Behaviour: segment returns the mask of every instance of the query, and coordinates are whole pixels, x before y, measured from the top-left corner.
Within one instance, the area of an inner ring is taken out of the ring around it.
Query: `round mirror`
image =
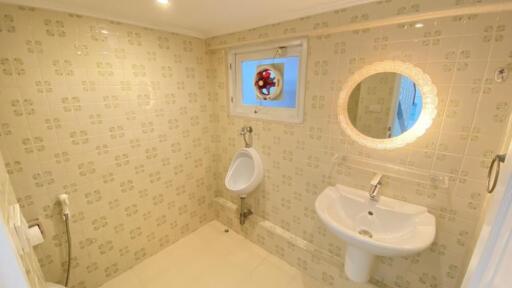
[[[405,75],[393,72],[383,72],[371,75],[359,82],[349,95],[348,104],[348,115],[352,125],[360,132],[368,137],[380,139],[397,137],[412,128],[419,118],[422,108],[422,100],[421,93],[418,89],[415,82]]]
[[[422,135],[431,124],[436,112],[437,99],[435,86],[431,82],[430,78],[420,69],[410,64],[397,61],[386,61],[372,64],[362,69],[349,78],[340,94],[339,105],[339,117],[341,125],[349,136],[359,143],[372,148],[383,149],[390,149],[400,147],[412,142],[418,137]]]

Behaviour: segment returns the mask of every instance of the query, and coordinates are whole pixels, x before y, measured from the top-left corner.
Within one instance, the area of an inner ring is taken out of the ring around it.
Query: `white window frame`
[[[242,47],[230,49],[227,56],[228,62],[228,80],[230,115],[258,119],[278,121],[292,123],[302,123],[304,118],[304,106],[307,58],[307,38],[279,42],[275,42],[247,47]],[[246,105],[242,104],[242,97],[240,84],[241,82],[241,60],[250,59],[269,59],[269,53],[280,47],[286,47],[286,54],[278,57],[299,56],[299,71],[297,87],[296,108],[258,106],[256,105]]]

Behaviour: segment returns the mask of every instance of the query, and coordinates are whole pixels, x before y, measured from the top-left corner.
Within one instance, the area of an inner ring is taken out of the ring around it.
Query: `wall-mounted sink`
[[[378,201],[370,200],[368,192],[340,185],[325,189],[318,197],[315,204],[316,211],[323,222],[331,231],[347,243],[347,250],[345,258],[345,272],[352,281],[359,282],[365,282],[369,280],[370,272],[375,256],[404,256],[417,253],[425,249],[433,242],[436,229],[435,218],[424,207],[380,196]]]

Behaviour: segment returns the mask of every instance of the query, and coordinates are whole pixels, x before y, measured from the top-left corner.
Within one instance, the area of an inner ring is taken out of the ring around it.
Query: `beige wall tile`
[[[47,241],[37,251],[40,264],[49,280],[62,281],[65,257],[63,227],[55,197],[60,193],[71,194],[72,225],[75,251],[72,282],[75,287],[96,287],[194,230],[214,218],[213,195],[220,196],[238,204],[238,199],[224,190],[223,179],[232,156],[243,145],[237,130],[243,125],[253,125],[255,147],[261,152],[265,166],[266,180],[248,199],[256,214],[294,235],[339,258],[343,255],[343,243],[326,231],[316,217],[313,204],[316,197],[327,185],[339,183],[365,189],[372,173],[330,162],[335,154],[349,154],[450,174],[450,188],[442,189],[399,179],[385,179],[384,195],[427,206],[438,219],[439,233],[432,247],[418,255],[399,259],[383,258],[377,265],[374,280],[379,286],[406,287],[457,287],[464,272],[476,223],[485,195],[483,188],[489,157],[496,152],[512,105],[507,97],[511,82],[497,84],[492,81],[495,68],[508,64],[512,58],[510,13],[468,15],[423,21],[424,27],[417,30],[412,23],[310,37],[304,124],[296,125],[250,120],[228,116],[225,55],[223,51],[207,51],[206,47],[301,33],[346,24],[472,5],[479,1],[398,1],[382,1],[203,40],[83,16],[1,4],[0,55],[0,145],[8,172],[25,216],[40,219],[47,228]],[[359,146],[346,136],[337,123],[336,103],[339,92],[347,77],[366,64],[390,59],[412,62],[429,74],[439,90],[438,116],[427,133],[408,147],[385,153]],[[264,238],[258,233],[256,243],[273,246],[275,254],[320,277],[328,286],[341,280],[340,267],[325,264],[310,255]]]
[[[229,116],[228,108],[225,104],[225,58],[222,50],[211,52],[210,69],[218,94],[220,132],[218,170],[222,176],[236,150],[243,146],[236,132],[243,125],[252,125],[255,130],[255,148],[263,154],[266,177],[263,184],[247,198],[252,209],[266,220],[334,255],[341,257],[343,244],[324,229],[314,212],[314,202],[318,194],[328,185],[339,183],[367,190],[371,172],[331,163],[332,156],[346,154],[420,168],[450,175],[449,188],[440,188],[385,176],[382,192],[387,196],[426,206],[437,217],[439,229],[434,244],[423,253],[403,258],[383,258],[378,261],[373,281],[379,286],[404,287],[458,287],[465,272],[467,258],[471,252],[477,220],[485,197],[485,174],[490,158],[498,149],[510,111],[510,99],[505,99],[506,89],[510,89],[510,81],[499,84],[493,82],[492,75],[497,67],[508,65],[510,53],[503,43],[507,42],[511,23],[501,12],[496,14],[466,15],[425,21],[419,30],[411,23],[357,31],[310,37],[306,96],[305,123],[298,125],[262,122]],[[392,151],[381,152],[362,147],[347,138],[337,123],[335,103],[342,85],[352,73],[367,64],[388,59],[412,62],[429,74],[439,91],[438,113],[432,127],[416,142],[409,146]],[[412,14],[443,9],[453,4],[431,1],[385,1],[272,25],[272,32],[263,33],[269,26],[207,39],[209,46],[232,44],[261,38],[268,39],[281,34],[304,33],[318,28],[387,17],[391,14]],[[216,194],[238,204],[238,200],[224,188],[223,182],[218,180]],[[317,269],[314,275],[334,275],[310,260],[296,264]],[[224,222],[236,227],[236,221],[225,218],[224,211],[219,213]],[[472,1],[456,1],[455,6],[473,5]],[[285,260],[293,252],[277,250]],[[258,228],[250,226],[245,233],[252,235]]]
[[[59,282],[64,278],[63,264],[66,260],[64,231],[56,198],[59,193],[70,193],[74,252],[72,286],[77,287],[96,287],[213,219],[213,213],[209,208],[212,197],[212,173],[206,173],[213,151],[204,151],[210,137],[208,116],[215,108],[208,104],[205,71],[206,52],[203,40],[82,16],[8,5],[0,5],[1,23],[0,42],[5,43],[0,49],[0,106],[1,148],[6,157],[6,165],[25,215],[31,219],[39,218],[47,229],[46,242],[36,249],[47,280]]]

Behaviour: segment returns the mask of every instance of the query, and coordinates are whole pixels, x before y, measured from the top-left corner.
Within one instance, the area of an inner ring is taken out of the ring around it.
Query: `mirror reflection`
[[[349,118],[355,128],[368,137],[381,139],[397,137],[411,128],[417,121],[421,113],[422,107],[422,96],[414,81],[404,75],[393,72],[383,72],[374,74],[366,78],[357,85],[351,93],[348,102],[348,108]]]

